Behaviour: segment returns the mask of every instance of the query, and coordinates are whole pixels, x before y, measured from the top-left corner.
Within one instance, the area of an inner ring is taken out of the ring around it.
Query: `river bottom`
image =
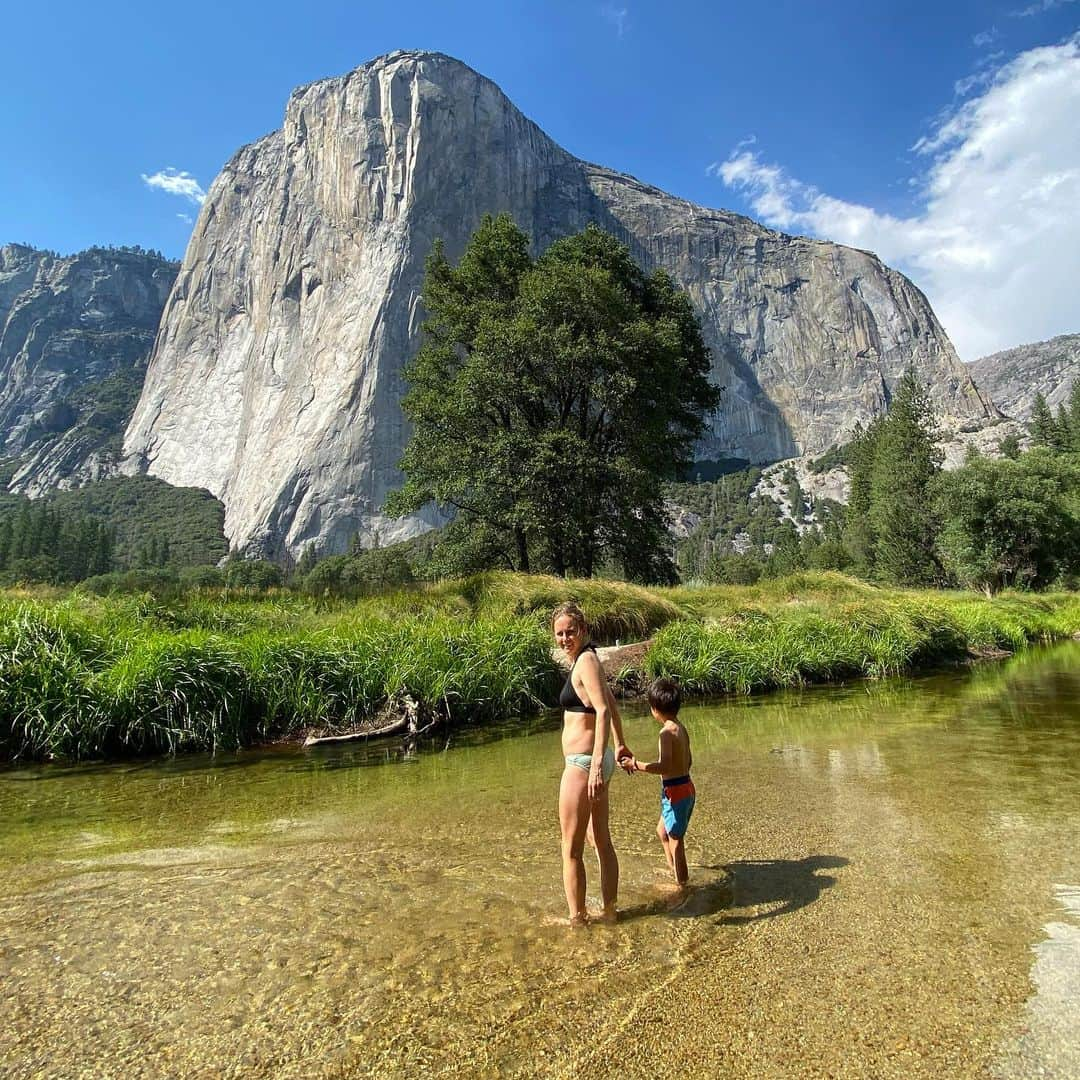
[[[274,754],[120,769],[29,771],[2,777],[3,884],[0,888],[0,1064],[9,1076],[641,1076],[688,1072],[739,1077],[936,1077],[1056,1075],[1076,1059],[1076,887],[1080,880],[1080,741],[1073,718],[1080,695],[1080,657],[1075,649],[969,676],[839,688],[686,709],[699,796],[688,839],[692,888],[685,898],[674,897],[655,835],[657,785],[651,778],[615,776],[612,829],[621,863],[620,923],[574,931],[564,927],[555,805],[561,762],[556,732],[541,730],[401,761],[364,753]],[[653,721],[637,713],[626,721],[632,747],[646,755],[656,738]]]

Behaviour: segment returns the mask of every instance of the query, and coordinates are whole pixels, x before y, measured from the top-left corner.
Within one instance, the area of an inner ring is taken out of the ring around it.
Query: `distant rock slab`
[[[1066,401],[1073,381],[1080,377],[1080,334],[1064,335],[1002,351],[982,358],[969,365],[973,377],[1006,415],[1021,421],[1029,421],[1036,394],[1041,393],[1054,412]]]
[[[134,395],[129,388],[128,406],[118,415],[103,415],[94,410],[86,390],[116,376],[133,388],[141,383],[160,317],[178,268],[158,254],[142,250],[94,248],[66,258],[19,244],[0,246],[0,456],[13,464],[10,489],[34,497],[54,489],[74,487],[116,473],[122,435]],[[82,408],[74,403],[82,396]]]
[[[400,409],[403,366],[420,345],[420,295],[425,259],[437,237],[456,260],[484,213],[508,211],[540,248],[595,221],[625,241],[645,268],[665,267],[689,293],[713,353],[713,379],[727,391],[696,456],[705,459],[736,457],[759,462],[826,450],[886,406],[891,389],[910,363],[919,370],[943,419],[965,420],[994,414],[958,358],[925,298],[908,280],[867,252],[774,232],[740,215],[696,206],[624,175],[575,159],[524,117],[495,85],[455,59],[428,52],[395,52],[347,74],[296,89],[288,101],[283,128],[236,153],[211,186],[163,317],[142,395],[125,436],[126,469],[147,471],[173,484],[205,486],[226,505],[226,532],[234,546],[273,556],[315,543],[322,552],[343,551],[353,536],[384,542],[404,538],[433,524],[432,516],[388,520],[381,509],[385,496],[402,482],[397,466],[409,433]]]

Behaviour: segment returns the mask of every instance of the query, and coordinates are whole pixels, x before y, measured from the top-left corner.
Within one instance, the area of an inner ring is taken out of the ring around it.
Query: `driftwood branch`
[[[384,722],[375,727],[365,728],[344,734],[323,736],[308,735],[303,744],[304,748],[316,745],[363,741],[403,734],[410,738],[425,734],[441,723],[437,715],[426,724],[421,726],[421,704],[408,694],[398,694],[391,698],[381,711],[378,719]]]

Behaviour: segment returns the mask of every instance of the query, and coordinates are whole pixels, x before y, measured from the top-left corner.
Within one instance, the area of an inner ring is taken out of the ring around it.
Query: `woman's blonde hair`
[[[587,629],[588,624],[585,616],[582,610],[575,601],[568,601],[560,604],[555,608],[551,616],[551,625],[553,626],[558,619],[565,616],[571,616],[581,629]]]

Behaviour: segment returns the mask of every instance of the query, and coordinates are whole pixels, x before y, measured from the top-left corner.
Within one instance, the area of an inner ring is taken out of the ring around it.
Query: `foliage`
[[[734,544],[751,548],[754,558],[763,563],[767,555],[766,545],[772,545],[783,526],[780,508],[769,496],[758,496],[753,493],[762,476],[761,469],[752,468],[726,475],[712,483],[668,485],[667,496],[670,502],[697,515],[700,520],[686,539],[679,544],[677,554],[679,571],[683,580],[710,580],[720,563],[713,562],[738,553]]]
[[[1071,455],[1056,455],[1042,447],[1015,460],[978,458],[951,472],[941,474],[935,481],[936,508],[943,525],[936,542],[943,564],[959,583],[992,593],[1008,587],[1046,587],[1063,575],[1080,571],[1080,460]]]
[[[783,473],[783,482],[789,502],[791,517],[797,523],[803,522],[805,514],[804,494],[795,468],[789,466]]]
[[[224,570],[225,583],[229,587],[256,590],[264,590],[279,587],[283,584],[283,574],[281,568],[274,563],[257,558],[251,559],[233,556],[226,564]]]
[[[350,555],[331,556],[316,563],[303,579],[302,587],[309,593],[353,596],[375,591],[407,585],[415,580],[412,568],[404,552],[397,547],[363,550]]]
[[[529,240],[508,215],[485,218],[456,267],[449,264],[438,242],[428,261],[423,296],[428,313],[423,347],[405,372],[410,387],[402,402],[414,432],[401,462],[407,484],[387,502],[391,512],[405,514],[433,501],[454,511],[460,525],[446,534],[446,542],[480,531],[468,557],[523,570],[542,564],[558,574],[591,575],[606,558],[614,558],[632,580],[672,579],[661,483],[686,473],[705,415],[719,403],[719,392],[708,383],[709,357],[690,303],[663,271],[646,277],[622,244],[595,226],[556,242],[535,260],[529,253]]]
[[[64,514],[46,501],[21,500],[14,511],[0,512],[0,578],[7,581],[77,582],[91,575],[107,572],[112,565],[114,544],[113,531],[100,520],[80,515]]]
[[[849,444],[833,444],[824,454],[810,462],[809,467],[810,471],[815,474],[821,474],[848,465]]]
[[[176,567],[203,565],[219,562],[227,554],[228,546],[224,536],[224,506],[204,489],[175,487],[155,478],[144,476],[107,478],[71,491],[56,492],[48,501],[60,514],[91,517],[106,523],[115,533],[114,562],[122,569],[144,564],[152,540],[158,552],[168,543],[168,565]]]
[[[1021,455],[1021,447],[1018,435],[1011,433],[999,441],[998,450],[1001,456],[1007,459],[1015,460]]]
[[[708,560],[703,577],[708,584],[752,585],[761,578],[764,568],[760,560],[748,554],[721,554],[714,552]]]

